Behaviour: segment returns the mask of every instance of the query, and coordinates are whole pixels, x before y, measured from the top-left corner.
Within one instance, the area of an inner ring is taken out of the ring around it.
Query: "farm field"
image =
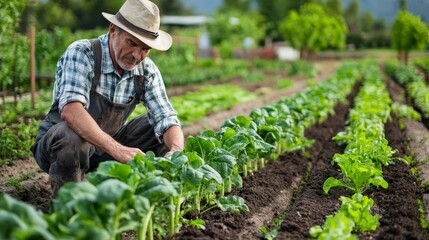
[[[211,16],[197,16],[194,8],[178,1],[152,1],[135,0],[107,1],[51,0],[37,1],[11,0],[1,4],[0,16],[0,76],[0,240],[195,240],[229,239],[248,240],[340,240],[429,239],[429,23],[411,2],[398,0],[383,13],[373,10],[386,4],[378,1],[366,12],[363,1],[223,1],[219,7],[211,7]],[[37,157],[51,162],[48,175],[37,165],[30,148],[48,124],[43,119],[56,123],[62,117],[70,126],[57,125],[38,143],[50,145],[37,147]],[[175,126],[156,138],[171,149],[165,156],[156,156],[162,151],[146,124],[147,118],[157,134],[173,121],[180,120],[185,140]],[[79,105],[80,100],[92,115],[100,113],[97,121],[103,134]],[[90,49],[86,41],[97,37],[103,47]],[[83,158],[99,153],[100,164]],[[64,179],[76,179],[80,182],[67,182],[58,189]],[[129,124],[117,129],[113,121]],[[100,73],[98,56],[102,55]],[[97,84],[98,73],[104,75]],[[142,147],[143,153],[131,147]],[[104,134],[111,134],[117,143]],[[140,72],[147,77],[136,77]]]
[[[343,153],[344,147],[338,146],[332,139],[337,133],[345,130],[350,109],[354,107],[354,100],[362,84],[357,83],[347,98],[347,102],[336,105],[333,113],[324,121],[305,130],[306,138],[314,140],[314,144],[305,155],[298,151],[283,154],[275,161],[270,163],[264,168],[243,178],[243,188],[233,190],[230,194],[242,197],[249,208],[249,212],[235,213],[214,209],[198,216],[191,212],[189,218],[198,217],[205,221],[205,230],[185,227],[171,239],[263,239],[264,235],[259,229],[264,226],[270,230],[277,229],[277,239],[310,239],[309,229],[316,225],[323,225],[326,216],[334,214],[340,206],[339,196],[349,195],[345,189],[333,188],[328,195],[323,194],[323,184],[329,176],[339,176],[338,167],[330,163],[335,153]],[[428,239],[427,230],[422,228],[419,210],[418,199],[425,199],[426,188],[421,184],[425,182],[425,165],[415,163],[408,165],[398,160],[391,165],[383,168],[383,176],[390,186],[386,189],[378,188],[369,189],[366,194],[375,200],[373,211],[380,215],[380,225],[376,231],[358,235],[359,239]],[[49,210],[50,193],[48,175],[40,172],[33,159],[17,160],[14,166],[3,166],[0,170],[0,190],[28,203],[45,212]],[[211,114],[184,128],[185,136],[194,136],[204,129],[218,129],[221,123],[230,117],[249,114],[253,109],[269,103],[274,103],[283,97],[289,98],[307,87],[306,79],[297,78],[293,87],[282,90],[273,90],[260,95],[258,99],[236,105],[227,110]],[[419,122],[409,120],[402,122],[394,116],[385,126],[385,136],[392,148],[397,150],[395,157],[404,157],[415,154],[424,155],[429,137],[427,127]],[[314,64],[319,71],[315,81],[320,82],[332,74],[341,62],[321,61]],[[406,97],[404,90],[386,76],[386,86],[393,100],[403,102]],[[232,82],[254,92],[273,83],[269,80],[262,84],[245,84],[233,81]],[[18,186],[11,186],[4,183],[11,178],[19,178],[24,172],[30,176]],[[195,85],[172,90],[171,95],[179,95],[199,88]],[[280,219],[284,220],[276,222],[277,226],[272,225],[273,219]],[[418,166],[419,174],[412,171]]]
[[[2,165],[0,168],[0,192],[9,194],[17,198],[33,205],[44,212],[48,212],[51,197],[51,191],[49,183],[49,176],[38,167],[33,157],[15,160],[12,165]],[[238,115],[247,115],[251,112],[253,108],[259,107],[265,104],[275,102],[284,97],[289,97],[299,91],[302,91],[307,85],[307,79],[303,77],[294,77],[295,84],[290,88],[275,91],[271,89],[275,86],[275,82],[272,77],[268,77],[265,82],[247,83],[235,79],[231,80],[231,83],[242,87],[250,91],[257,91],[266,87],[272,90],[255,100],[235,105],[228,110],[209,114],[191,125],[183,126],[184,137],[197,135],[201,131],[208,129],[215,129],[219,128],[220,124],[229,118]],[[319,74],[315,81],[321,81],[334,72],[339,63],[334,61],[324,61],[314,65]],[[170,97],[179,96],[189,92],[196,91],[201,88],[205,84],[196,84],[179,87],[172,87],[168,89]],[[18,186],[12,186],[7,182],[11,179],[23,179]]]

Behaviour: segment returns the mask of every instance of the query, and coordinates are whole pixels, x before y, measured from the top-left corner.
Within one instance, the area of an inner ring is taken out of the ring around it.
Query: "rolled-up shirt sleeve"
[[[150,123],[154,128],[155,134],[159,141],[162,142],[162,136],[165,131],[172,126],[177,126],[181,127],[181,124],[177,116],[177,113],[169,101],[163,81],[161,74],[156,66],[150,59],[145,59],[145,68],[144,73],[147,79],[147,82],[145,82],[145,92],[142,101],[146,107]]]
[[[91,48],[81,40],[71,45],[59,60],[57,65],[56,80],[56,84],[54,89],[58,102],[58,107],[61,113],[63,108],[67,103],[74,102],[81,102],[85,108],[89,108],[89,100],[91,85],[91,80],[93,76],[93,56]]]

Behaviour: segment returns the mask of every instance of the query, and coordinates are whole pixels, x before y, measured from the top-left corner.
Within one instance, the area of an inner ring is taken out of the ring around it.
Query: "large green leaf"
[[[215,201],[218,207],[223,211],[228,211],[239,212],[243,211],[248,212],[249,210],[248,206],[245,204],[245,200],[242,198],[238,196],[225,196]]]
[[[98,190],[97,197],[97,202],[105,204],[106,203],[115,203],[121,201],[125,202],[127,198],[131,197],[133,193],[133,189],[131,187],[124,183],[118,180],[114,179],[108,179],[97,186]]]
[[[185,149],[186,152],[195,152],[204,159],[205,159],[205,155],[206,156],[217,147],[217,143],[214,141],[210,139],[200,136],[191,136],[187,138]]]
[[[166,179],[162,177],[155,177],[137,188],[136,193],[138,195],[140,195],[148,198],[151,203],[152,204],[163,200],[169,197],[175,196],[179,195],[178,194],[171,182]]]
[[[198,169],[198,170],[203,173],[204,179],[208,181],[213,180],[215,180],[218,184],[222,184],[223,180],[221,176],[218,171],[217,171],[209,165],[207,164],[205,164]]]
[[[6,194],[1,197],[0,202],[0,239],[38,239],[55,240],[54,236],[48,232],[48,224],[43,217],[43,214],[32,206],[26,203],[17,200],[10,196]]]
[[[221,176],[224,179],[230,176],[234,167],[236,163],[235,157],[225,150],[220,148],[216,148],[208,155],[206,160],[208,164],[216,170]]]
[[[196,169],[203,165],[204,164],[204,160],[199,156],[198,155],[197,153],[193,152],[187,152],[186,154],[188,158],[189,163],[192,167]]]
[[[188,183],[196,187],[197,186],[202,182],[204,175],[201,171],[198,170],[191,167],[187,167],[183,169],[180,176],[181,180],[185,183]]]
[[[126,183],[132,171],[132,169],[130,165],[124,164],[114,161],[108,161],[100,163],[100,164],[95,172],[88,174],[87,173],[87,177],[88,181],[96,185],[100,183],[104,180],[110,178],[115,178],[120,180],[121,181]]]

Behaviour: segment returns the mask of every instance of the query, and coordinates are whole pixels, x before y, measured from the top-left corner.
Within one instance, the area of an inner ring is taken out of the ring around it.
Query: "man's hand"
[[[145,153],[138,148],[132,148],[121,145],[119,145],[117,150],[113,153],[112,157],[116,159],[118,161],[122,163],[126,163],[132,159],[138,154],[145,156]]]
[[[72,102],[65,105],[62,112],[61,116],[63,120],[67,123],[69,127],[73,129],[77,134],[90,143],[106,152],[115,159],[120,162],[125,163],[134,158],[136,154],[146,155],[140,150],[141,149],[128,147],[122,145],[116,141],[109,135],[100,129],[100,128],[88,112],[84,109],[83,105],[79,102]]]
[[[170,151],[168,152],[163,156],[166,157],[171,157],[173,155],[174,151]]]

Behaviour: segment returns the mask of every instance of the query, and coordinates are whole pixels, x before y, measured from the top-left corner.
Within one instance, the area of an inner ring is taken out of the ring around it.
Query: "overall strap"
[[[143,92],[144,87],[144,83],[146,79],[144,76],[137,75],[134,77],[135,93],[135,99],[136,101],[140,101],[140,98]]]
[[[100,42],[98,38],[95,38],[90,40],[92,46],[95,64],[94,67],[94,76],[92,80],[92,82],[91,91],[95,91],[96,87],[101,75],[101,67],[102,53],[101,46]]]

